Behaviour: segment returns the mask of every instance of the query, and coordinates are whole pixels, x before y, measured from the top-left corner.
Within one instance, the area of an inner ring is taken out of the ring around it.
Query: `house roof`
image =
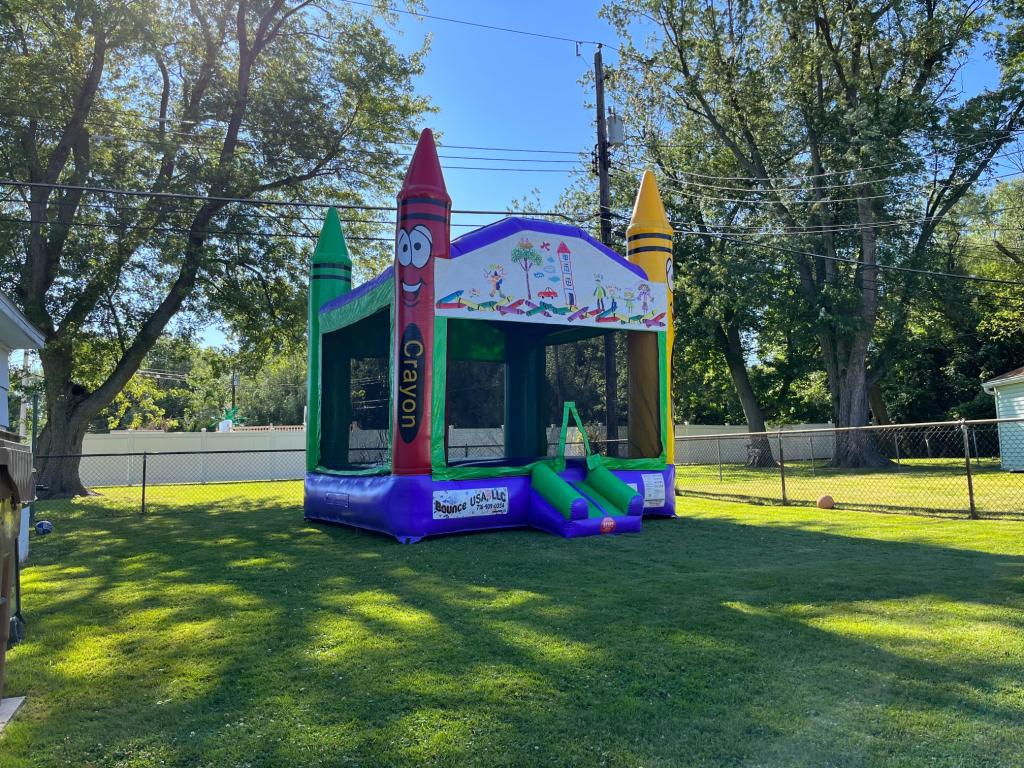
[[[323,314],[339,308],[348,304],[356,299],[372,290],[381,284],[393,280],[394,266],[390,265],[383,272],[372,279],[359,285],[348,292],[325,303],[319,308],[319,313]]]
[[[1005,384],[1012,383],[1019,381],[1024,381],[1024,366],[1007,372],[1000,375],[983,383],[983,388],[987,391],[994,387]]]
[[[630,262],[614,251],[601,243],[584,230],[574,226],[542,220],[517,217],[507,217],[464,234],[451,242],[451,258],[456,259],[517,232],[527,230],[544,232],[554,236],[573,237],[584,240],[613,261],[621,265],[643,279],[648,277],[642,268]],[[329,312],[347,304],[376,287],[381,283],[393,279],[394,269],[393,264],[375,278],[324,304],[318,309],[321,314]],[[569,251],[562,243],[559,247],[558,253]]]
[[[645,281],[649,277],[642,268],[630,262],[594,238],[586,231],[578,227],[544,220],[516,217],[508,217],[467,233],[452,241],[451,246],[451,258],[455,259],[521,231],[539,231],[554,236],[578,238],[585,241],[611,260],[621,265]]]
[[[11,300],[0,291],[0,345],[10,350],[25,349],[37,349],[43,346],[45,342],[43,334],[34,326],[30,322]]]

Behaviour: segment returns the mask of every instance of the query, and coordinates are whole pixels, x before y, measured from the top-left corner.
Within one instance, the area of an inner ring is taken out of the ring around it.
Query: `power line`
[[[269,200],[265,199],[199,195],[187,193],[146,191],[40,182],[30,182],[7,179],[0,179],[0,186],[57,189],[134,197],[147,197],[210,202],[235,203],[257,206],[271,206],[300,207],[323,209],[336,208],[346,210],[359,210],[392,212],[397,209],[392,206],[384,206],[361,204],[327,203],[291,200]],[[593,214],[581,214],[551,211],[476,210],[470,209],[451,209],[450,214],[475,215],[496,215],[507,216],[526,215],[556,217],[571,221],[578,221],[593,218]]]
[[[558,164],[571,166],[564,168],[529,168],[459,165],[442,164],[443,170],[467,170],[500,172],[569,173],[579,170],[583,162],[579,159],[566,159],[494,157],[468,155],[450,155],[442,153],[437,157],[448,160],[471,160],[489,162],[511,163]],[[187,152],[194,150],[216,154],[220,149],[220,145],[213,142],[203,144],[196,140],[202,137],[190,137],[190,141],[162,142],[157,139],[149,139],[119,136],[92,135],[92,140],[117,144],[122,143],[170,149]],[[350,148],[339,154],[336,160],[344,160],[348,155],[377,156],[386,156],[395,160],[412,157],[410,152]],[[312,159],[277,152],[276,157],[283,160],[309,163]],[[252,143],[239,139],[239,143],[250,148],[244,154],[253,154]],[[0,115],[10,115],[1,111]]]
[[[89,136],[94,141],[132,144],[187,151],[191,148],[216,153],[221,149],[220,143],[210,137],[173,131],[170,133],[181,134],[183,138],[173,141],[162,141],[158,138],[143,138],[97,134]],[[560,164],[578,165],[581,161],[578,157],[574,159],[496,157],[473,155],[452,155],[440,153],[439,159],[486,161],[491,162]],[[359,148],[346,148],[339,156],[339,160],[350,154],[374,156],[386,156],[390,158],[410,158],[413,153],[405,151]],[[558,150],[540,150],[459,146],[450,148],[475,149],[479,151],[541,153],[563,153]],[[27,117],[55,124],[60,122],[46,117],[0,111],[0,116],[11,117]],[[310,158],[277,153],[276,157],[288,160],[308,162]],[[249,153],[257,149],[250,140],[238,139],[239,143],[246,147]],[[126,127],[114,124],[93,122],[93,126],[121,129]],[[565,154],[584,155],[583,150]],[[500,168],[479,168],[483,170],[507,170]],[[154,131],[159,129],[142,127],[142,130]],[[406,142],[394,142],[394,144],[405,146]],[[460,169],[464,166],[445,166]],[[132,130],[139,129],[132,125]]]
[[[190,234],[191,230],[184,227],[176,227],[157,225],[152,226],[93,222],[71,221],[67,226],[73,227],[115,230],[138,230],[168,234]],[[207,232],[210,237],[225,237],[238,239],[244,237],[278,237],[312,239],[316,240],[320,236],[316,233],[300,233],[266,232],[216,230]],[[346,241],[367,241],[394,242],[394,237],[352,235],[345,237]],[[0,217],[0,223],[10,223],[22,225],[30,225],[35,223],[31,220],[6,217]]]
[[[405,10],[393,7],[386,7],[384,10],[389,12],[468,26],[483,29],[571,43],[603,46],[617,51],[618,49],[598,41],[573,38],[512,28],[486,24],[459,19]],[[340,0],[351,5],[366,7],[375,10],[379,9],[375,4],[358,0]]]
[[[853,223],[847,224],[792,226],[785,226],[773,229],[758,225],[726,224],[712,225],[713,230],[725,232],[737,237],[787,237],[795,235],[811,235],[851,233],[866,230],[888,230],[932,222],[934,217],[912,218],[883,220],[870,224]],[[946,221],[940,219],[939,224],[949,225]]]
[[[836,171],[831,171],[815,174],[758,177],[754,176],[727,176],[703,174],[698,172],[687,172],[686,175],[714,181],[734,181],[763,183],[770,182],[798,182],[803,180],[856,173],[883,168],[889,168],[898,167],[929,158],[939,159],[945,157],[944,153],[935,152],[924,155],[920,155],[904,160],[891,162]],[[1008,137],[1004,136],[985,139],[954,147],[955,152],[999,141],[1006,141]],[[1018,134],[1024,132],[1024,127],[1013,129],[995,129],[995,131],[1010,134]],[[647,147],[640,147],[647,151],[651,150]],[[862,183],[869,183],[875,180],[868,180]],[[682,147],[686,145],[674,145]],[[843,187],[848,185],[837,185]]]
[[[773,245],[737,240],[719,233],[685,230],[676,234],[684,236],[710,237],[748,247],[752,247],[811,258],[852,264],[864,269],[876,268],[882,270],[886,270],[979,282],[1024,287],[1024,281],[1011,280],[948,272],[882,264],[869,265],[857,259],[819,254],[783,246]]]
[[[578,156],[585,153],[580,150],[567,150],[544,148],[502,147],[456,144],[447,143],[442,139],[436,141],[439,148],[510,153],[557,154]],[[94,126],[118,129],[125,128],[181,136],[193,143],[205,141],[212,145],[212,136],[151,126],[124,125],[114,122],[98,120],[90,116],[86,119]],[[45,115],[21,112],[6,112],[0,111],[0,115],[39,120],[61,126],[63,122]],[[142,120],[152,120],[173,122],[172,118],[163,119],[126,107],[121,107],[119,113],[113,113],[118,117],[122,114],[132,115]],[[416,141],[395,141],[383,141],[379,148],[386,145],[416,147]],[[36,103],[0,95],[0,101],[33,106],[39,106]],[[227,119],[212,117],[205,117],[197,121],[184,121],[197,125],[202,122],[227,123]],[[257,133],[261,132],[263,128],[249,124],[243,126],[243,130]],[[352,150],[384,153],[389,150],[379,149]],[[239,139],[240,144],[253,145],[251,140]],[[108,106],[99,102],[93,108],[104,109]]]
[[[240,211],[232,211],[226,214],[232,220],[239,218],[259,222],[270,220],[288,223],[304,223],[323,224],[323,217],[296,215],[280,215],[268,212],[261,213]],[[114,214],[126,212],[138,213],[143,208],[127,206],[114,208],[112,203],[100,201],[81,200],[77,203],[77,207],[85,207]],[[398,223],[391,219],[360,219],[343,215],[338,217],[341,223],[371,226],[393,227]],[[450,222],[452,228],[479,228],[479,223]],[[135,226],[111,222],[104,225],[114,228],[123,226],[129,228],[152,229],[148,226]],[[0,203],[15,203],[18,207],[26,205],[26,201],[13,198],[0,199]],[[166,212],[190,214],[187,208],[172,207]],[[70,222],[73,227],[78,222]]]
[[[816,187],[738,187],[720,186],[688,181],[678,177],[688,175],[684,172],[672,175],[664,174],[662,187],[705,200],[718,202],[775,205],[777,201],[715,196],[703,192],[695,193],[690,188],[720,192],[740,192],[750,195],[757,195],[815,193],[825,190],[849,190],[856,187],[905,180],[905,177],[893,176],[862,182],[853,182]],[[893,196],[893,192],[851,197],[826,197],[820,200],[808,199],[788,199],[785,204],[815,204],[849,202],[865,199],[882,199]],[[917,182],[914,186],[923,191],[960,186],[974,182],[963,180],[944,179],[942,180]],[[623,177],[634,178],[635,173],[642,173],[644,169],[636,166],[626,166],[626,170],[617,172]],[[1021,175],[1022,171],[1015,171],[992,176],[985,180],[998,180]],[[1005,155],[999,159],[1010,160],[1019,158],[1024,152],[1022,147]]]

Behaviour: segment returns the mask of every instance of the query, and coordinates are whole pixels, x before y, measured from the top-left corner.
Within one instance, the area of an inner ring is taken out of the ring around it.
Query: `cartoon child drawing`
[[[637,296],[641,303],[641,307],[643,314],[648,312],[653,299],[650,287],[647,283],[640,283],[638,287]]]
[[[617,299],[619,294],[619,288],[615,286],[608,286],[606,290],[610,301],[609,311],[614,312],[618,307],[618,303]]]
[[[635,302],[636,298],[636,294],[631,290],[625,290],[623,293],[623,299],[626,305],[627,313],[631,315],[633,311],[633,306]]]
[[[506,275],[504,268],[500,264],[492,263],[484,270],[485,277],[490,284],[491,288],[489,295],[493,297],[497,296],[504,297],[502,289],[502,285]]]
[[[595,288],[593,292],[593,295],[596,301],[597,310],[604,311],[605,309],[604,301],[607,296],[607,290],[603,284],[603,274],[594,274]]]

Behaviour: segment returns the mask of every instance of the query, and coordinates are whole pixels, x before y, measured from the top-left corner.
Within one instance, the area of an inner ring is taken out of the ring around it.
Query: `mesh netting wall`
[[[321,464],[326,468],[338,470],[357,470],[386,465],[389,459],[389,422],[390,350],[389,317],[386,309],[352,324],[322,336],[321,426],[320,430]]]
[[[610,332],[593,335],[589,331],[551,334],[546,347],[544,378],[546,420],[552,425],[561,426],[564,402],[574,400],[593,450],[604,455],[626,456],[629,424],[628,370],[625,332]],[[611,338],[614,349],[614,387],[607,388],[606,337]],[[613,434],[608,434],[609,393],[614,399],[613,408],[615,416]],[[570,433],[569,442],[579,442],[579,436]]]
[[[575,401],[594,451],[617,457],[658,456],[661,442],[640,453],[629,442],[630,377],[627,332],[510,322],[454,319],[448,321],[446,416],[446,454],[449,465],[492,463],[514,465],[555,453],[565,401]],[[613,434],[608,434],[609,391],[606,364],[606,337],[611,338],[614,350],[613,396],[615,416]],[[658,378],[655,374],[647,386],[654,388],[648,400],[657,412],[659,399]],[[570,455],[582,453],[580,436],[574,429],[570,434]],[[654,343],[653,371],[657,371],[657,335],[641,334]]]
[[[449,320],[448,325],[448,355],[446,381],[447,385],[445,409],[447,431],[445,437],[447,461],[450,465],[473,464],[507,458],[505,439],[506,401],[506,323],[494,323],[483,321]]]

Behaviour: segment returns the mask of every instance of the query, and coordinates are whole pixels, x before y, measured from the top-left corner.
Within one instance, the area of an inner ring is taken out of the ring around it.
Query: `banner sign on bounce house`
[[[435,281],[436,313],[440,316],[596,327],[617,330],[665,330],[668,298],[663,286],[654,286],[642,271],[580,232],[580,237],[565,236],[565,226],[553,225],[551,233],[543,230],[545,222],[533,221],[525,229],[518,220],[510,219],[461,238],[453,249],[453,259],[435,260]]]
[[[509,488],[505,487],[493,487],[495,488],[457,489],[438,490],[433,492],[433,519],[443,519],[473,517],[485,515],[503,515],[508,513]]]

